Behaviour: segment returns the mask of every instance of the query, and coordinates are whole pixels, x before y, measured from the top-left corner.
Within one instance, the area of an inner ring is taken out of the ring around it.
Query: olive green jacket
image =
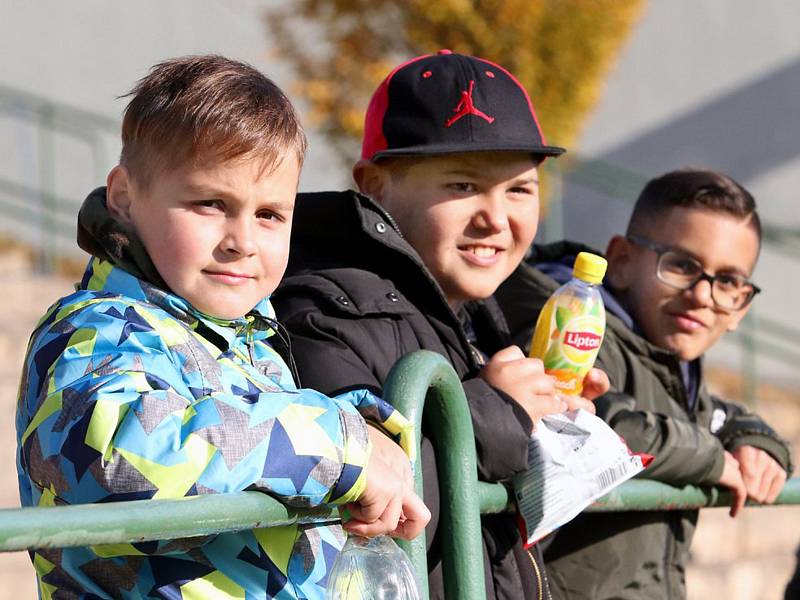
[[[623,437],[634,452],[644,452],[656,457],[640,477],[660,480],[677,486],[688,484],[712,485],[718,482],[723,470],[724,452],[748,444],[766,450],[790,473],[792,468],[789,447],[766,423],[743,408],[709,395],[701,379],[695,408],[690,409],[677,355],[647,342],[613,314],[607,313],[607,330],[596,365],[609,375],[611,391],[595,401],[597,413]],[[585,599],[672,599],[685,597],[685,565],[698,514],[696,510],[583,514],[560,529],[547,549],[545,558],[554,598]],[[586,248],[566,242],[534,248],[531,254],[495,294],[506,316],[515,342],[526,348],[542,305],[559,284],[531,265],[544,262],[555,262]]]

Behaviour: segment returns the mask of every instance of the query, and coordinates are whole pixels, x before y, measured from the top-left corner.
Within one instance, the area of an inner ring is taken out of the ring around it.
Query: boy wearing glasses
[[[741,510],[747,498],[770,504],[778,495],[791,469],[789,448],[765,422],[743,408],[710,395],[703,384],[702,355],[727,331],[735,330],[759,290],[750,280],[760,250],[761,228],[753,197],[740,185],[725,175],[706,170],[688,169],[669,172],[649,182],[638,198],[625,236],[613,236],[606,253],[609,264],[604,290],[608,326],[597,364],[611,379],[610,391],[595,401],[597,412],[624,438],[633,451],[650,453],[656,458],[642,476],[677,485],[721,485],[733,491],[732,517]],[[698,514],[696,510],[583,514],[560,530],[544,554],[554,598],[685,598],[685,563]],[[518,343],[529,343],[538,310],[557,285],[570,277],[570,265],[580,246],[565,242],[533,249],[532,254],[496,293]]]

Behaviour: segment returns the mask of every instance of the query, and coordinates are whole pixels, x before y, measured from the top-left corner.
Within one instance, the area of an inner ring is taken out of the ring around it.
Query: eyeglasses
[[[711,287],[711,297],[715,304],[723,310],[740,310],[750,303],[755,295],[761,292],[760,288],[742,276],[735,274],[723,274],[711,275],[705,272],[701,263],[684,252],[671,247],[659,244],[637,235],[630,235],[626,237],[630,242],[655,252],[658,258],[656,274],[659,280],[674,289],[685,290],[692,288],[701,280],[708,281]]]

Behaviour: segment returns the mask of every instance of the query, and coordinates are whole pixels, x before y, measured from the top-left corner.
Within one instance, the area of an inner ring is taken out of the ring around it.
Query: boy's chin
[[[499,285],[495,286],[488,285],[490,286],[472,287],[468,289],[460,289],[455,303],[459,305],[465,303],[465,302],[485,300],[493,295]],[[452,306],[454,302],[450,302]]]
[[[692,361],[702,356],[708,349],[712,345],[706,343],[702,340],[688,339],[668,339],[662,346],[669,350],[675,352],[681,361]]]
[[[233,321],[242,318],[255,307],[251,306],[246,308],[244,305],[235,305],[231,303],[225,303],[220,305],[203,302],[194,303],[190,302],[194,308],[203,314],[214,319],[226,321]]]

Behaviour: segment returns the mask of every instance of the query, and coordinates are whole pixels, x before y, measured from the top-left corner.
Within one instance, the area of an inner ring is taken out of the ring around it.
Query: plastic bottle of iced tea
[[[555,377],[557,390],[563,394],[579,395],[582,391],[584,377],[593,366],[605,332],[605,312],[603,302],[598,288],[606,272],[607,262],[604,258],[587,252],[581,252],[576,257],[573,270],[573,278],[553,293],[544,306],[538,318],[531,345],[529,356],[542,359],[547,373]]]

